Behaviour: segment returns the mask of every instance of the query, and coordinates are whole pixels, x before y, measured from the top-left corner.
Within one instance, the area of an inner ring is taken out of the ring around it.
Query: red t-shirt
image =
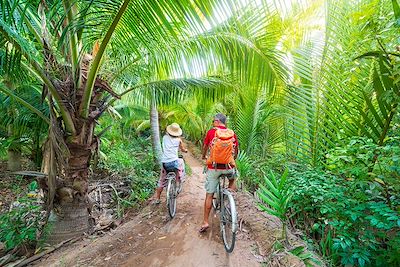
[[[215,136],[216,129],[215,128],[211,128],[207,133],[203,143],[205,147],[206,145],[208,148],[211,144],[211,143]],[[234,140],[235,138],[234,144],[236,147],[237,150],[239,146],[238,140],[236,134],[234,134]],[[225,126],[217,126],[217,128],[223,129],[227,129],[226,128]],[[210,169],[214,169],[214,167],[210,164],[208,164],[208,168]]]

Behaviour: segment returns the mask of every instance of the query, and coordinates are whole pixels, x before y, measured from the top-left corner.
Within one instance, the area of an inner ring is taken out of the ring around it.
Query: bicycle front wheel
[[[236,206],[232,195],[229,191],[225,190],[222,195],[220,217],[221,231],[222,237],[224,244],[225,249],[229,254],[233,251],[235,244],[236,233],[237,227],[237,217]]]
[[[175,216],[176,210],[176,180],[174,179],[169,179],[167,189],[167,207],[169,215],[171,219]]]

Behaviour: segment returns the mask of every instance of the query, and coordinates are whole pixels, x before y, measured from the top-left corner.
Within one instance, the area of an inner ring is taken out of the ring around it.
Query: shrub
[[[134,131],[125,129],[124,136],[120,131],[122,130],[114,124],[104,135],[101,140],[101,156],[98,167],[105,169],[109,172],[116,172],[130,182],[130,190],[129,195],[119,196],[118,192],[114,192],[114,199],[117,206],[117,213],[122,216],[125,208],[135,206],[147,199],[154,191],[158,174],[155,170],[155,167],[150,139],[149,137],[144,137],[138,136]]]
[[[9,250],[21,245],[35,245],[44,220],[43,221],[44,212],[41,205],[38,201],[36,194],[32,193],[28,193],[27,196],[21,197],[13,203],[10,211],[1,215],[0,218],[0,241],[4,243],[7,250]],[[37,188],[36,182],[33,182],[28,186],[31,191]]]
[[[398,212],[391,207],[382,196],[381,191],[382,187],[376,182],[351,180],[347,180],[316,170],[309,169],[303,170],[291,169],[288,182],[292,188],[293,196],[290,205],[291,220],[293,224],[302,228],[317,241],[321,254],[330,259],[336,264],[366,266],[392,266],[400,264],[398,255],[398,251],[400,218]]]

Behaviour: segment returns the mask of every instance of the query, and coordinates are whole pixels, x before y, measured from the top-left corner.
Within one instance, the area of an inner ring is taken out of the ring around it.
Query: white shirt
[[[166,163],[174,161],[178,159],[178,153],[179,147],[181,140],[179,137],[171,137],[171,136],[167,134],[163,136],[162,144],[163,152],[161,159],[161,163]]]

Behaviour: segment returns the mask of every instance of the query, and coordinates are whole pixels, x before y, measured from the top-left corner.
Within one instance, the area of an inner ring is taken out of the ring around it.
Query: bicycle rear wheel
[[[233,251],[235,244],[236,233],[237,227],[237,215],[235,203],[232,195],[229,191],[225,190],[222,195],[220,217],[221,231],[222,237],[224,244],[225,249],[229,254]]]
[[[167,207],[169,215],[171,219],[175,216],[176,210],[176,182],[175,178],[171,178],[168,180],[167,193]]]

